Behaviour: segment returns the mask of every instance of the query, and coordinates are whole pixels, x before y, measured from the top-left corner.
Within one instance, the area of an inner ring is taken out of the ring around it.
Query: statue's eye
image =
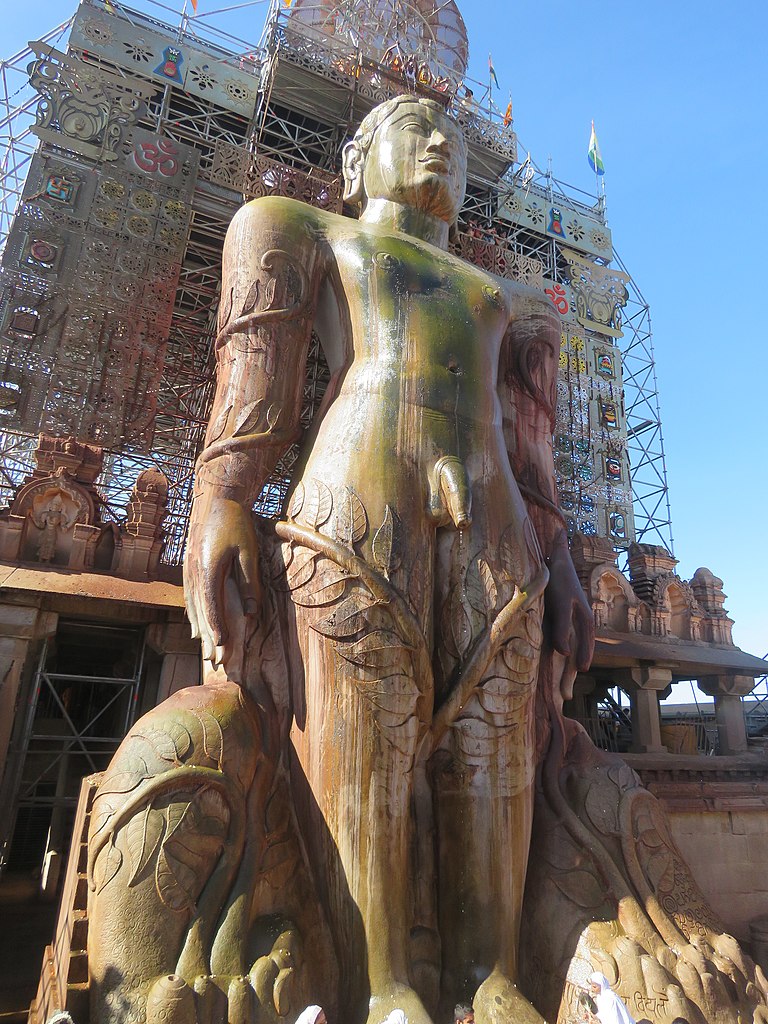
[[[425,137],[430,134],[428,128],[423,124],[419,122],[415,122],[406,122],[401,126],[401,130],[412,130]]]

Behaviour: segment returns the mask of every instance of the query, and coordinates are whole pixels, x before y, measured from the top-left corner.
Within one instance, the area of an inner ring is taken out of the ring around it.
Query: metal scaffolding
[[[489,104],[468,97],[460,19],[452,2],[441,6],[447,23],[421,36],[430,41],[418,60],[409,62],[407,25],[400,25],[397,3],[380,3],[374,42],[363,43],[354,27],[366,5],[358,0],[307,3],[295,0],[291,8],[272,0],[261,39],[254,44],[225,32],[226,17],[210,14],[168,25],[165,6],[144,0],[143,10],[83,0],[75,16],[43,37],[59,47],[74,22],[68,54],[92,69],[145,83],[150,96],[136,127],[196,150],[199,163],[165,354],[156,390],[156,408],[151,446],[114,445],[105,452],[105,471],[100,481],[104,518],[121,521],[132,484],[140,471],[154,465],[166,475],[170,485],[164,561],[171,567],[181,563],[195,460],[202,444],[213,387],[213,336],[220,286],[220,255],[227,224],[243,198],[278,190],[331,209],[340,209],[340,150],[350,131],[376,103],[406,88],[443,98],[462,126],[469,144],[468,192],[456,251],[499,274],[534,284],[567,282],[569,270],[563,243],[542,226],[508,214],[513,194],[558,204],[564,212],[592,224],[605,225],[603,201],[569,188],[528,160],[518,164],[514,126]],[[621,343],[626,441],[634,509],[634,532],[626,538],[672,546],[663,446],[648,308],[635,282],[630,281]],[[37,142],[31,132],[37,97],[26,78],[26,65],[35,55],[28,49],[1,64],[4,187],[0,195],[0,241],[7,237]],[[35,437],[0,420],[0,500],[6,500],[31,467]],[[146,41],[157,36],[198,57],[184,81],[159,78]],[[317,340],[308,360],[303,421],[307,424],[324,393],[328,372]],[[278,515],[296,450],[285,456],[266,486],[258,507],[263,514]],[[582,498],[585,515],[595,494],[607,509],[620,493],[597,474]],[[504,230],[488,247],[470,238],[466,228],[474,217]],[[613,253],[596,249],[595,266],[607,266]],[[594,522],[574,515],[574,527]]]

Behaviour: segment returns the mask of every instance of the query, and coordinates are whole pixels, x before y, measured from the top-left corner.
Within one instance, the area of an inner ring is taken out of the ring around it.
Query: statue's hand
[[[205,495],[196,500],[192,515],[184,564],[184,584],[186,604],[194,636],[200,637],[203,648],[203,657],[217,665],[227,661],[228,643],[234,633],[240,633],[245,617],[258,615],[261,604],[261,589],[258,564],[258,547],[250,510],[236,501],[218,496]]]
[[[545,613],[549,624],[552,641],[556,651],[572,661],[577,671],[586,671],[590,665],[594,649],[594,617],[573,565],[564,530],[556,539],[548,562],[550,577],[545,594]]]

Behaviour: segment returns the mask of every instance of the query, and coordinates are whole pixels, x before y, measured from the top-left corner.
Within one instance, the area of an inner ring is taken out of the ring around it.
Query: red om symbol
[[[569,311],[569,304],[566,295],[565,289],[560,283],[555,283],[553,287],[545,289],[545,293],[551,298],[558,312],[563,316]]]
[[[178,150],[170,140],[158,138],[157,142],[147,141],[137,143],[134,149],[134,161],[141,170],[148,173],[159,173],[165,176],[174,176],[179,168],[179,162],[175,159],[178,155]]]

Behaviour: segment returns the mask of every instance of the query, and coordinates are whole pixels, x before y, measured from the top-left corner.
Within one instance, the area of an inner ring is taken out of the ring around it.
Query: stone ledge
[[[43,595],[56,594],[161,607],[184,608],[183,588],[179,585],[162,581],[139,582],[103,574],[74,571],[58,568],[28,568],[0,562],[0,588],[7,591],[32,592]]]

